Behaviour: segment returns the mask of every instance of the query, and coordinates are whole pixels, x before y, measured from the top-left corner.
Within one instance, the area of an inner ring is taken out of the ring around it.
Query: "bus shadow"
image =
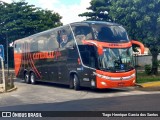
[[[126,87],[122,88],[124,87],[120,88],[111,88],[101,89],[97,89],[86,87],[81,87],[79,91],[78,89],[78,91],[86,92],[97,93],[101,94],[99,93],[113,93],[122,92],[133,91],[134,89],[134,87]],[[54,83],[52,83],[39,81],[35,84],[37,85],[51,87],[63,89],[73,90],[74,92],[74,89],[70,89],[69,86],[69,85]],[[17,80],[16,81],[16,82],[20,82],[26,84],[24,81],[25,80],[19,80],[21,79]]]
[[[152,94],[148,95],[140,95],[126,96],[122,96],[111,98],[98,98],[84,99],[67,101],[61,102],[57,102],[45,103],[29,104],[25,104],[10,106],[0,107],[0,111],[40,111],[80,111],[125,111],[142,111],[151,110],[155,111],[160,110],[160,108],[156,105],[159,103],[159,99],[157,99],[160,95],[158,94]],[[152,103],[149,104],[145,104],[148,103],[146,100],[146,99]]]

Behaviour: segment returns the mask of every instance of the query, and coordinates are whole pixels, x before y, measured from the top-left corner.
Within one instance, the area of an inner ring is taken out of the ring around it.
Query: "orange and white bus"
[[[42,81],[63,84],[68,84],[71,88],[78,89],[82,86],[86,87],[97,88],[101,89],[104,88],[114,88],[121,87],[134,86],[136,81],[136,72],[135,72],[133,55],[132,44],[136,44],[140,46],[142,55],[144,51],[144,47],[142,43],[133,40],[129,40],[126,30],[122,26],[118,24],[109,22],[93,21],[85,21],[81,22],[77,22],[66,25],[48,30],[16,41],[14,43],[14,51],[15,69],[16,77],[24,79],[28,83],[34,84],[38,81]]]

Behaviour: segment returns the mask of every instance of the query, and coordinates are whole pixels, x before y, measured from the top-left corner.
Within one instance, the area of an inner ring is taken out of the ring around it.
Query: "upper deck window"
[[[117,24],[98,23],[80,23],[76,24],[72,24],[72,29],[74,33],[76,40],[78,44],[81,44],[81,41],[84,40],[97,40],[101,42],[118,43],[128,42],[129,40],[126,30],[121,26]]]
[[[112,42],[110,43],[115,42],[128,42],[129,40],[127,34],[125,30],[122,26],[116,26],[118,25],[112,26],[111,26],[103,24],[93,24],[92,26],[94,33],[95,39],[99,40],[97,41],[106,42]]]
[[[82,42],[80,41],[85,40],[93,40],[94,38],[93,39],[93,34],[92,27],[87,24],[80,24],[72,26],[73,31],[77,42],[78,44],[82,44]]]

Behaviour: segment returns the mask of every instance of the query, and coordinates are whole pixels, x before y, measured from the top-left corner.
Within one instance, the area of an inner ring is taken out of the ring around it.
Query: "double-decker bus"
[[[98,88],[100,89],[105,88],[114,88],[121,87],[134,86],[136,81],[136,72],[135,72],[133,55],[132,44],[136,44],[140,46],[142,54],[144,51],[144,47],[142,43],[133,40],[129,40],[126,30],[122,26],[118,24],[109,22],[91,21],[85,21],[81,22],[77,22],[66,25],[48,30],[25,38],[14,41],[14,53],[15,73],[17,78],[24,79],[26,83],[34,84],[38,81],[50,82],[64,84],[68,85],[76,90],[83,86],[85,87]]]

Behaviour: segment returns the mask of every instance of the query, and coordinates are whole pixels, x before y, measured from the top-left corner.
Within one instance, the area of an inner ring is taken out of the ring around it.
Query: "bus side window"
[[[42,34],[44,35],[40,36],[37,38],[38,42],[38,51],[47,51],[48,50],[47,41],[48,43],[48,38],[46,34]]]
[[[75,37],[77,41],[78,44],[82,44],[82,40],[93,40],[92,31],[91,27],[87,26],[75,26],[74,31]]]
[[[37,41],[33,40],[32,39],[30,52],[37,52],[38,50],[38,45]]]
[[[16,43],[14,48],[15,50],[14,49],[15,53],[21,53],[22,52],[21,49],[21,44],[20,43]]]
[[[66,47],[72,47],[74,43],[74,39],[71,31],[69,26],[66,26],[62,29],[61,29],[59,33],[60,33],[59,36],[60,46],[61,48]]]
[[[49,41],[47,43],[47,47],[49,51],[55,50],[55,49],[59,48],[59,44],[57,39],[57,35],[56,32],[51,32],[47,41]]]

